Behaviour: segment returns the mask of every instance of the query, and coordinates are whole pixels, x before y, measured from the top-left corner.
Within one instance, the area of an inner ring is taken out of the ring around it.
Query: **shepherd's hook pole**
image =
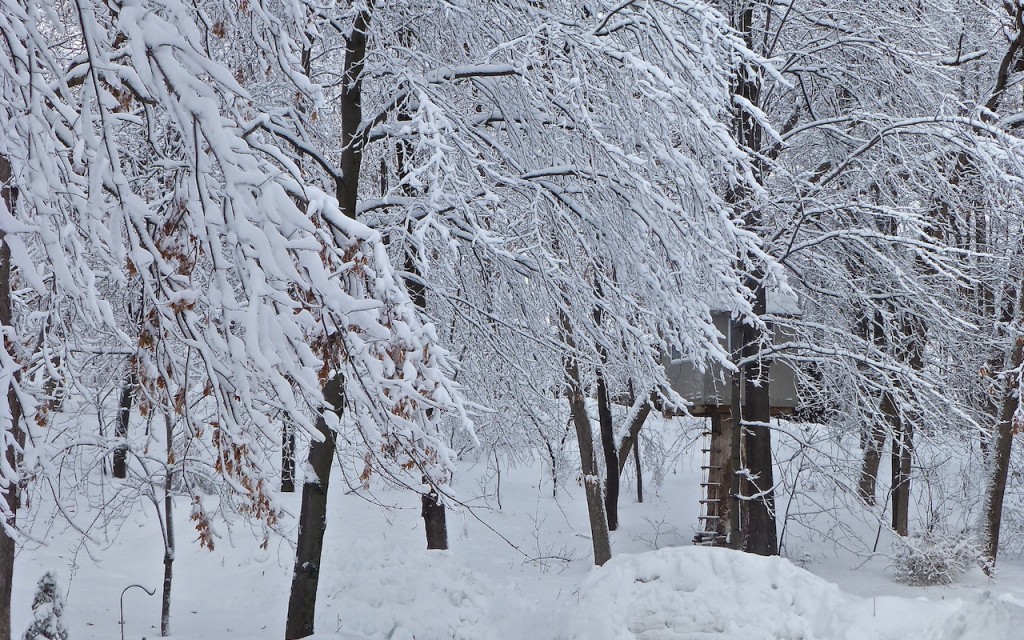
[[[139,588],[145,591],[148,595],[152,596],[155,595],[155,590],[151,590],[139,584],[131,584],[122,591],[120,598],[120,620],[119,624],[121,628],[121,640],[124,640],[124,630],[125,624],[123,602],[125,593],[132,588]]]

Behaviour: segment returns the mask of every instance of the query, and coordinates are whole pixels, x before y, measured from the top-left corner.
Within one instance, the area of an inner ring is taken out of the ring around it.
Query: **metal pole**
[[[147,594],[151,596],[155,595],[155,590],[151,590],[139,584],[131,584],[122,591],[120,598],[120,619],[119,624],[121,628],[121,640],[124,640],[124,628],[125,624],[123,602],[125,593],[132,588],[139,588],[144,590]]]

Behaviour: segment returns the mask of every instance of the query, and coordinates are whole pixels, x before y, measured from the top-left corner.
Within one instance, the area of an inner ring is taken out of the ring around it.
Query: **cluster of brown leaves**
[[[212,423],[211,442],[218,452],[218,457],[214,465],[215,471],[233,480],[233,484],[242,488],[242,497],[245,501],[238,508],[239,512],[255,520],[263,522],[270,527],[276,526],[279,519],[279,512],[275,509],[267,492],[265,481],[259,477],[259,470],[250,458],[251,452],[249,446],[228,441],[218,423]]]
[[[193,498],[190,520],[196,522],[195,527],[199,535],[198,539],[200,546],[207,549],[212,552],[214,549],[214,537],[210,520],[203,507],[200,497],[196,494]]]

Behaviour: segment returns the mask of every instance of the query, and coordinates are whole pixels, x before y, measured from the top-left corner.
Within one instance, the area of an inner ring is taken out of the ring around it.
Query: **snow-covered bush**
[[[968,567],[979,558],[980,554],[975,540],[967,535],[939,534],[927,534],[923,536],[907,538],[903,547],[893,558],[895,580],[908,585],[921,586],[949,584],[957,580]]]
[[[56,577],[54,571],[47,571],[38,582],[32,607],[34,616],[33,622],[23,636],[23,640],[67,640],[69,635],[62,621],[63,607],[63,599],[57,587]]]

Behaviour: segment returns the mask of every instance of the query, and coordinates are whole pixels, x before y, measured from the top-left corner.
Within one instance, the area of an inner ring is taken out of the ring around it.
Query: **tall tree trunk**
[[[367,42],[367,33],[371,19],[369,9],[364,7],[354,18],[351,31],[347,38],[340,101],[341,123],[341,153],[340,164],[341,174],[336,181],[336,194],[341,211],[350,218],[356,219],[362,156],[362,143],[359,130],[362,123],[362,84]]]
[[[446,509],[437,489],[432,480],[424,477],[424,483],[430,486],[430,491],[421,495],[421,515],[424,521],[427,549],[436,550],[448,550],[448,537],[446,515]],[[426,295],[425,288],[420,278],[414,257],[407,250],[405,268],[410,275],[406,281],[410,296],[417,309],[422,311],[426,305]]]
[[[748,323],[743,330],[744,339],[742,351],[744,360],[743,377],[744,394],[741,426],[744,430],[743,446],[749,475],[747,479],[748,490],[754,492],[747,495],[746,540],[745,550],[761,555],[778,555],[777,526],[775,512],[774,481],[770,420],[769,378],[770,362],[758,357],[765,337],[761,330]],[[754,313],[760,318],[766,314],[766,292],[758,273],[752,286],[755,293]]]
[[[593,437],[590,421],[586,411],[585,400],[581,389],[577,388],[570,395],[569,403],[578,441],[581,459],[581,467],[586,498],[594,552],[594,563],[601,566],[611,558],[610,537],[602,493],[602,485],[593,444]]]
[[[609,531],[617,530],[618,524],[618,516],[617,509],[620,490],[619,483],[619,470],[620,466],[615,446],[613,426],[609,395],[603,373],[599,372],[597,376],[597,399],[601,439],[606,471],[604,500]]]
[[[7,533],[8,528],[12,529],[16,528],[16,515],[20,502],[20,488],[16,485],[11,485],[5,491],[4,497],[9,514],[5,521],[6,527],[0,527],[0,638],[11,638],[11,604],[15,557],[17,548],[15,539]],[[18,469],[20,455],[12,446],[8,446],[5,453],[6,463],[14,469]],[[8,400],[13,420],[20,421],[20,409],[13,391],[8,393]],[[23,445],[24,437],[19,428],[13,428],[15,438],[20,438]]]
[[[163,562],[164,568],[161,613],[161,637],[170,636],[170,613],[173,570],[173,564],[175,555],[173,526],[172,499],[170,495],[166,495],[164,501],[165,516],[167,529],[167,537]]]
[[[860,441],[863,452],[860,475],[858,479],[858,495],[867,506],[876,505],[876,500],[878,473],[887,434],[887,420],[876,418],[866,425],[862,425],[860,432]],[[854,333],[860,339],[884,347],[882,340],[883,334],[877,326],[879,320],[874,311],[870,312],[863,311],[855,325]],[[866,367],[858,362],[858,370],[866,376]],[[887,415],[884,404],[879,408],[882,416]],[[855,269],[859,267],[851,264],[846,268]]]
[[[995,564],[998,552],[1003,505],[1011,453],[1014,427],[1018,423],[1019,395],[1021,367],[1024,362],[1024,335],[1015,335],[1014,339],[999,417],[989,455],[991,473],[984,501],[984,545],[986,555],[990,563]],[[1000,105],[1012,79],[1018,77],[1013,71],[1021,65],[1021,54],[1024,49],[1024,11],[1019,3],[1006,3],[1013,25],[1007,32],[1012,34],[999,66],[994,84],[981,116],[988,121],[997,119]],[[1024,319],[1024,280],[1016,292],[1016,307],[1012,314],[1018,323]]]
[[[910,504],[914,422],[917,414],[911,410],[903,411],[895,410],[891,422],[893,427],[892,458],[892,478],[893,510],[892,528],[898,535],[905,536],[909,534],[909,508]],[[900,331],[902,335],[902,342],[900,346],[900,359],[908,364],[913,371],[920,372],[923,368],[923,352],[926,339],[924,322],[920,318],[905,313],[900,319]]]
[[[16,517],[20,502],[20,486],[13,481],[4,490],[7,514],[4,527],[0,527],[0,639],[11,638],[11,602],[16,546],[16,540],[7,533],[16,527]],[[7,389],[7,403],[10,414],[10,438],[4,452],[7,467],[15,472],[20,468],[21,456],[25,441],[25,434],[21,427],[22,409],[13,385]],[[13,328],[13,311],[11,295],[12,261],[9,245],[4,241],[5,234],[0,231],[0,329]],[[0,155],[0,197],[10,215],[14,215],[18,190],[12,186],[12,168],[6,156]],[[13,384],[19,375],[15,373]]]
[[[291,423],[286,421],[283,426],[282,435],[281,492],[286,493],[292,493],[296,490],[294,481],[296,464],[295,459],[295,448],[296,444],[295,439],[294,427]]]
[[[890,491],[892,508],[892,528],[898,535],[906,536],[908,532],[907,520],[909,512],[908,487],[903,484],[910,481],[903,476],[903,444],[904,422],[891,392],[887,391],[883,393],[880,405],[880,411],[888,427],[892,442],[891,461],[891,487]]]
[[[742,499],[743,483],[738,471],[743,468],[742,451],[742,430],[741,426],[742,414],[741,396],[742,382],[742,370],[738,365],[730,377],[731,395],[729,415],[719,419],[729,421],[728,445],[728,463],[722,474],[723,485],[728,481],[729,493],[728,526],[727,527],[729,547],[733,549],[742,549],[746,546],[743,537],[746,502]],[[730,355],[734,363],[738,362],[742,354],[743,334],[742,325],[733,318],[729,323],[729,333]],[[719,428],[724,430],[724,425],[720,424]]]
[[[1012,348],[1000,415],[994,436],[991,454],[991,473],[984,501],[984,545],[985,553],[990,563],[995,563],[998,553],[1003,506],[1013,441],[1014,427],[1018,424],[1020,378],[1022,374],[1021,368],[1024,363],[1024,335],[1017,334]],[[1017,292],[1017,308],[1016,313],[1018,321],[1024,317],[1024,283]]]
[[[762,345],[770,342],[770,326],[766,335],[755,325],[745,324],[742,329],[740,353],[745,364],[741,368],[738,379],[734,379],[732,417],[734,449],[732,455],[736,470],[747,468],[750,474],[744,482],[733,483],[737,490],[732,499],[736,507],[730,519],[730,544],[761,555],[778,555],[778,546],[774,504],[774,484],[771,443],[769,387],[769,362],[758,357]],[[763,128],[749,109],[737,108],[734,120],[734,135],[738,144],[750,153],[754,177],[761,183],[764,173],[764,161],[760,155],[764,135]],[[760,107],[762,82],[759,72],[741,63],[736,70],[733,93],[755,107]],[[754,49],[754,30],[755,8],[762,3],[758,0],[746,0],[731,7],[731,23],[749,48]],[[766,313],[765,273],[759,267],[746,278],[745,285],[754,297],[754,314],[761,319]],[[755,208],[744,213],[744,223],[748,228],[757,229],[762,221],[762,213]],[[744,203],[747,193],[730,193],[728,199],[734,203]],[[740,387],[743,391],[742,408],[738,396]],[[742,446],[744,460],[740,461],[739,450]],[[740,490],[747,494],[740,500]],[[742,529],[742,543],[739,535]]]
[[[117,422],[115,430],[115,436],[120,442],[114,451],[113,458],[113,477],[123,479],[127,478],[127,460],[128,446],[125,440],[128,435],[131,411],[138,385],[134,362],[130,361],[123,383],[118,407]]]
[[[322,439],[311,443],[308,456],[307,475],[304,479],[301,501],[298,536],[286,625],[285,640],[297,640],[314,634],[316,599],[324,538],[327,521],[327,502],[330,477],[336,442],[336,432],[329,427],[322,414],[316,421],[316,428]],[[324,388],[324,398],[328,406],[325,410],[331,410],[340,418],[344,401],[344,379],[337,374],[329,379]]]
[[[635,464],[635,471],[637,487],[637,499],[638,503],[644,503],[643,494],[643,483],[641,466],[640,451],[639,446],[636,446],[633,451]]]
[[[286,640],[296,640],[313,634],[317,591],[327,512],[327,500],[331,469],[337,436],[321,415],[315,423],[322,440],[311,443],[308,458],[308,471],[313,475],[304,479],[299,518],[299,529],[286,627]],[[353,19],[351,30],[348,34],[342,72],[340,101],[341,131],[340,173],[335,182],[336,195],[341,213],[353,220],[357,218],[357,211],[363,144],[359,133],[362,122],[362,83],[372,2],[363,5]],[[324,386],[325,410],[332,411],[340,417],[344,401],[344,378],[336,372]]]
[[[558,477],[557,459],[554,448],[543,432],[538,427],[538,431],[545,444],[548,454],[550,462],[550,467],[552,486],[552,498],[557,499]]]
[[[448,537],[446,515],[446,510],[437,488],[431,480],[424,476],[423,482],[429,486],[431,490],[421,495],[421,515],[424,521],[427,548],[433,550],[448,550]],[[404,266],[406,273],[404,280],[411,299],[416,308],[421,311],[426,310],[426,288],[422,280],[414,250],[407,241],[412,237],[411,222],[407,222],[404,261]],[[401,140],[396,146],[396,172],[400,180],[404,180],[408,174],[413,148],[408,142]],[[411,46],[414,35],[410,29],[406,28],[398,35],[404,46]],[[405,103],[399,105],[397,119],[401,121],[412,121]],[[410,185],[405,184],[401,186],[406,196],[412,196],[414,191]]]
[[[610,537],[602,492],[602,486],[594,448],[592,427],[588,416],[579,367],[575,354],[575,343],[571,335],[567,319],[563,313],[561,319],[564,340],[568,354],[566,360],[567,393],[571,417],[575,428],[581,461],[581,465],[594,551],[594,563],[601,566],[611,558]]]
[[[892,528],[899,536],[907,536],[909,531],[910,476],[911,466],[911,436],[912,425],[900,415],[894,404],[890,392],[885,392],[882,404],[886,405],[887,417],[892,429],[891,462],[892,494]]]
[[[893,389],[883,392],[879,405],[879,411],[891,434],[891,475],[892,529],[900,536],[908,536],[913,443],[913,423],[917,414],[913,409],[915,400],[911,397],[901,405],[900,391],[905,389],[904,395],[913,394],[913,386],[903,385],[898,377],[888,382]],[[890,299],[886,304],[885,313],[876,312],[871,326],[872,338],[877,347],[888,352],[915,372],[923,370],[923,354],[926,341],[926,326],[923,320],[911,311],[898,308]],[[899,233],[898,222],[895,217],[884,217],[879,222],[880,231],[894,236]],[[867,468],[869,450],[865,451],[865,471],[874,471],[877,476],[877,464],[873,469]],[[896,326],[887,329],[886,317],[895,318]],[[882,444],[869,443],[880,456]],[[925,274],[932,269],[917,260]],[[867,490],[866,479],[862,476],[861,481]]]
[[[877,477],[885,441],[885,430],[878,422],[873,422],[867,430],[867,434],[864,438],[864,455],[861,472],[858,484],[858,493],[861,499],[869,506],[874,506],[876,499]]]
[[[628,456],[631,451],[638,446],[638,441],[639,433],[651,411],[655,400],[655,392],[652,392],[648,398],[639,402],[643,403],[638,407],[634,406],[633,417],[627,430],[627,433],[620,445],[617,456],[618,462],[618,470],[621,475],[624,468]]]
[[[165,423],[168,459],[164,485],[164,543],[165,549],[163,561],[164,569],[161,612],[161,637],[170,636],[170,612],[173,570],[173,564],[175,557],[175,544],[173,514],[172,485],[172,473],[171,458],[173,442],[173,424],[170,414],[165,413]]]

